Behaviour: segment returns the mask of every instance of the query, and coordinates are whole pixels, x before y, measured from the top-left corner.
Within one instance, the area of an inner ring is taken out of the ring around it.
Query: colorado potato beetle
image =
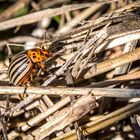
[[[22,86],[26,86],[27,85],[32,81],[32,77],[33,75],[37,75],[37,73],[41,67],[43,70],[45,66],[43,62],[52,55],[51,54],[48,50],[41,49],[39,48],[35,48],[33,49],[32,49],[22,52],[19,54],[13,57],[13,58],[10,63],[8,70],[8,72],[10,84]]]

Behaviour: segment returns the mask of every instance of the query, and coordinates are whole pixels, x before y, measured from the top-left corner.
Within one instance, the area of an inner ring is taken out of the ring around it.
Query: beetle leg
[[[39,70],[37,74],[37,76],[40,75],[40,74],[43,68],[44,71],[45,67],[44,63],[40,62],[41,63],[37,63],[38,65]]]
[[[29,82],[28,84],[27,82],[25,86],[24,93],[23,94],[19,94],[20,99],[22,100],[27,97],[28,97],[28,94],[26,94],[26,91],[29,85],[30,86]]]
[[[39,76],[41,72],[41,68],[40,68],[37,74],[37,76]]]
[[[45,69],[45,65],[41,62],[42,63],[38,63],[39,68],[44,69]]]

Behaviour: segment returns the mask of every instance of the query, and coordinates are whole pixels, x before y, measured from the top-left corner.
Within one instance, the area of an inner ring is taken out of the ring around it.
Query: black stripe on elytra
[[[18,76],[26,69],[26,67],[23,67],[23,69],[22,68],[20,72],[19,71],[17,72],[18,69],[21,67],[21,65],[24,65],[27,64],[27,62],[29,62],[29,60],[27,59],[23,61],[22,64],[20,65],[17,69],[15,69],[15,71],[13,71],[12,75],[11,75],[11,80],[13,76],[16,74],[15,78],[13,79],[13,84],[15,80],[17,79]],[[17,72],[17,73],[16,72]]]
[[[31,67],[30,70],[26,72],[26,74],[18,81],[17,86],[21,81],[21,80],[27,76],[27,73],[29,73],[33,70],[32,69]]]
[[[8,71],[10,74],[11,69],[14,69],[12,68],[16,66],[14,65],[16,65],[20,62],[24,60],[25,58],[28,59],[26,57],[28,56],[26,55],[23,57],[20,56],[16,58],[17,62],[11,67],[10,66],[16,61],[12,61],[9,67]]]
[[[28,60],[26,57],[22,59],[19,60],[21,61],[17,61],[8,71],[8,74],[10,78],[11,79],[20,66],[24,64],[23,63],[27,62]],[[20,62],[20,64],[16,69],[16,67]],[[14,68],[14,72],[13,70]]]
[[[26,51],[22,52],[18,54],[13,57],[11,63],[16,60],[18,60],[16,59],[23,56],[27,56],[28,55],[24,52]]]

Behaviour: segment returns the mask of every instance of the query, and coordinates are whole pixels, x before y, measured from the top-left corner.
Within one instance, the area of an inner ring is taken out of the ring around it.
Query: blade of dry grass
[[[97,75],[108,71],[115,68],[131,62],[135,61],[140,59],[140,48],[138,48],[128,53],[124,54],[117,58],[112,58],[114,59],[107,60],[103,62],[96,64],[96,67],[94,66],[89,70],[88,71],[84,76],[84,79],[88,79]]]
[[[83,129],[83,133],[85,136],[91,134],[89,133],[93,133],[106,127],[112,124],[124,119],[125,118],[126,118],[130,115],[131,115],[139,111],[140,109],[140,103],[138,100],[138,102],[131,104],[128,105],[120,109],[106,115],[92,122],[86,124],[82,126],[81,125],[81,129]],[[76,137],[75,130],[72,130],[72,131],[61,136],[53,139],[54,140],[62,140],[60,139],[67,140],[76,140]]]
[[[121,89],[117,88],[113,89],[103,88],[87,88],[83,87],[79,88],[77,87],[73,88],[67,87],[49,87],[28,87],[26,91],[26,94],[29,94],[31,99],[32,95],[33,95],[33,98],[36,94],[36,96],[43,95],[59,96],[62,95],[86,95],[90,93],[96,96],[113,97],[127,98],[131,98],[138,97],[140,96],[140,90],[138,89]],[[24,87],[8,86],[0,86],[0,94],[11,94],[11,95],[16,93],[17,94],[23,94],[24,92]],[[31,100],[30,98],[31,102],[33,99]],[[28,103],[28,100],[27,101]]]
[[[19,10],[21,9],[30,3],[31,0],[20,0],[18,1],[9,7],[3,12],[0,14],[0,21],[3,20],[5,20],[9,18]]]
[[[40,122],[52,114],[57,111],[61,108],[63,107],[70,102],[70,97],[67,97],[61,100],[61,101],[57,103],[53,106],[51,107],[47,110],[39,114],[35,117],[31,119],[27,122],[20,124],[22,125],[17,126],[17,128],[18,128],[24,132],[25,131],[26,131]],[[14,131],[11,131],[8,135],[8,137],[14,137],[14,138],[18,136],[19,135],[21,134],[17,132],[13,130]]]
[[[70,11],[84,8],[89,7],[93,5],[95,5],[98,3],[87,3],[83,4],[78,4],[68,5],[58,8],[52,9],[48,9],[40,11],[26,15],[25,16],[19,17],[5,21],[1,22],[0,25],[0,31],[11,28],[18,26],[29,24],[39,21],[46,17],[51,17],[62,14],[63,13]],[[108,0],[104,2],[98,2],[101,3],[109,3],[113,2],[110,0]],[[114,0],[117,1],[119,0]]]
[[[38,139],[42,139],[49,135],[53,132],[57,130],[61,130],[62,129],[68,125],[74,122],[83,116],[91,110],[95,108],[96,108],[95,98],[90,95],[85,95],[87,96],[83,96],[76,100],[77,101],[70,106],[63,109],[57,113],[53,115],[49,121],[45,124],[40,127],[31,133]],[[30,134],[25,137],[24,138],[24,139],[28,139],[32,138],[32,134],[31,136]]]

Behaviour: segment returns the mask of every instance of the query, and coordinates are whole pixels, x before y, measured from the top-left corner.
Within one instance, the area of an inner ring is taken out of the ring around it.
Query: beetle
[[[44,63],[43,63],[47,58],[51,57],[51,53],[47,50],[39,48],[34,48],[22,52],[13,57],[8,68],[8,72],[10,84],[21,86],[25,86],[29,85],[32,80],[33,75],[37,75],[37,74],[39,71],[39,69],[44,69],[45,67]]]

